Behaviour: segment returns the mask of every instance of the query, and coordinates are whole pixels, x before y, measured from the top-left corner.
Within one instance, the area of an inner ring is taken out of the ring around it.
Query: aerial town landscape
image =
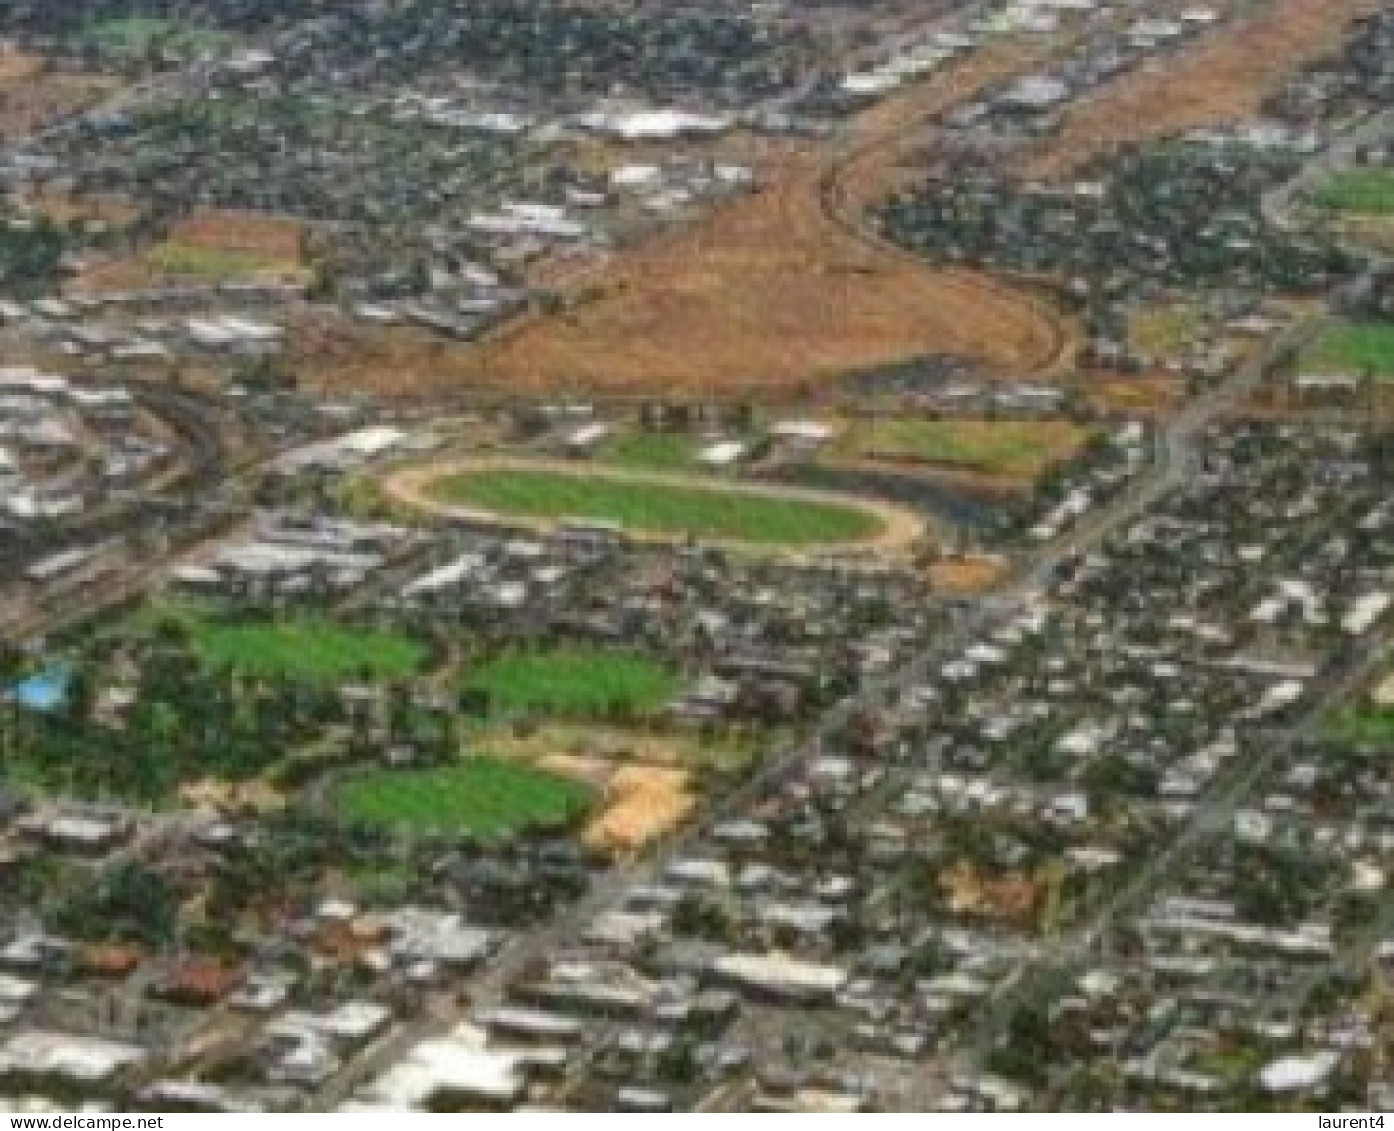
[[[8,0],[0,6],[0,1112],[1368,1112],[1394,1108],[1394,3],[1351,0]]]

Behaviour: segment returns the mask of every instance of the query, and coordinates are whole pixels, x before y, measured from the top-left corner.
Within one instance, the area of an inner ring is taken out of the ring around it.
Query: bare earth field
[[[207,209],[193,214],[175,224],[169,233],[168,240],[182,245],[223,252],[251,255],[270,261],[299,264],[302,256],[302,226],[297,220],[252,212],[224,209]]]
[[[600,294],[567,317],[529,320],[482,348],[469,376],[523,390],[581,387],[611,392],[654,390],[720,395],[750,391],[797,390],[846,372],[928,353],[952,353],[979,360],[994,368],[1034,371],[1051,362],[1059,337],[1048,315],[1035,303],[971,271],[934,271],[864,246],[818,209],[818,162],[795,159],[787,163],[763,192],[722,209],[692,229],[671,233],[617,259],[599,282]]]
[[[1179,407],[1185,399],[1185,383],[1182,379],[1166,374],[1135,376],[1114,376],[1099,373],[1091,378],[1087,390],[1089,402],[1100,411],[1152,415],[1166,415]]]
[[[594,850],[616,856],[627,856],[673,831],[684,822],[698,803],[691,768],[682,764],[682,754],[675,748],[669,747],[661,737],[641,739],[637,762],[618,757],[558,752],[543,755],[534,761],[538,768],[582,782],[596,791],[599,801],[583,832],[583,841]]]
[[[1009,571],[1009,566],[1005,559],[987,555],[971,555],[962,557],[946,557],[931,563],[927,571],[927,577],[933,589],[941,593],[952,596],[972,596],[990,591],[1000,584]]]
[[[1149,140],[1192,128],[1223,124],[1252,116],[1283,77],[1337,48],[1351,19],[1380,7],[1376,0],[1278,0],[1257,13],[1216,30],[1174,58],[1132,73],[1106,87],[1068,112],[1061,134],[1045,143],[1028,159],[1022,172],[1033,178],[1052,179],[1067,176],[1093,157],[1119,144]]]
[[[116,80],[102,77],[49,71],[44,58],[28,53],[0,49],[0,139],[21,138],[56,118],[83,109],[115,91],[119,85]]]
[[[139,215],[139,210],[134,204],[124,199],[112,196],[77,196],[59,193],[32,194],[24,198],[25,203],[58,224],[70,224],[78,222],[100,222],[112,227],[123,227],[133,222]]]
[[[1334,221],[1338,231],[1347,239],[1353,243],[1360,244],[1385,255],[1394,254],[1394,218],[1383,216],[1343,216]]]
[[[203,209],[173,224],[166,239],[134,255],[94,261],[77,279],[75,289],[93,294],[154,285],[172,278],[191,278],[217,282],[225,279],[296,280],[303,277],[302,224],[291,218],[237,210]]]
[[[829,180],[880,184],[901,133],[1021,65],[1020,56],[1003,50],[953,68],[868,113],[856,124],[850,163],[845,154],[799,146],[771,153],[760,169],[761,191],[729,202],[688,227],[668,231],[567,278],[566,290],[577,300],[565,313],[522,317],[476,348],[418,352],[419,340],[408,332],[382,332],[333,348],[334,327],[306,325],[295,338],[311,384],[366,386],[385,393],[437,392],[459,385],[497,387],[527,394],[567,388],[602,393],[668,392],[717,396],[756,392],[767,395],[806,394],[836,375],[925,354],[954,352],[1006,373],[1041,372],[1059,359],[1065,334],[1056,312],[1034,297],[971,270],[936,270],[862,235],[832,206]],[[316,363],[315,351],[327,345],[332,354]]]

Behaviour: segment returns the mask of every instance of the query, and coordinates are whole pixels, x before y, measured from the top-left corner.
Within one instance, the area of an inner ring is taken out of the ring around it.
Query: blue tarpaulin
[[[10,695],[15,701],[28,708],[39,711],[53,711],[64,703],[71,680],[71,670],[65,667],[56,667],[33,675],[10,687]]]

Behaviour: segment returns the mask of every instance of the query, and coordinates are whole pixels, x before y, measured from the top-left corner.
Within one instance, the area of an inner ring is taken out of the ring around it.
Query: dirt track
[[[501,516],[444,502],[430,494],[429,487],[444,478],[477,470],[519,468],[583,477],[712,490],[772,498],[835,504],[873,514],[882,524],[876,537],[854,543],[798,548],[798,557],[870,552],[880,559],[907,552],[927,535],[927,523],[912,511],[886,502],[834,492],[713,479],[696,476],[641,472],[573,462],[481,456],[432,462],[401,469],[387,476],[381,485],[385,495],[394,502],[434,515],[495,522],[509,526],[548,532],[556,528],[559,520],[534,520],[512,516]],[[767,552],[783,552],[779,546],[703,539],[704,544]],[[634,531],[626,533],[635,540],[668,543],[679,540],[675,537]]]

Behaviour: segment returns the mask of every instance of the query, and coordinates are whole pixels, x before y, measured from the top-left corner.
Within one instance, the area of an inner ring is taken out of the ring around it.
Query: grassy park
[[[615,709],[635,715],[656,711],[671,699],[679,687],[678,675],[663,663],[633,652],[577,646],[563,646],[541,650],[506,652],[465,675],[465,689],[487,695],[491,712],[506,714],[545,714],[568,717],[594,717]]]
[[[1394,377],[1394,322],[1364,321],[1335,321],[1323,328],[1303,356],[1302,367],[1307,372],[1348,374],[1354,376],[1367,375],[1381,379]]]
[[[1317,189],[1312,196],[1316,204],[1328,210],[1365,216],[1394,216],[1394,169],[1380,168],[1361,168],[1347,171],[1337,175]]]
[[[397,633],[337,624],[311,616],[278,621],[240,623],[190,618],[183,618],[194,652],[208,664],[226,667],[244,675],[322,683],[345,682],[360,678],[391,679],[408,677],[421,668],[427,657],[427,648],[419,642]]]
[[[590,805],[590,790],[571,779],[500,759],[476,756],[454,766],[412,771],[377,770],[351,776],[340,783],[333,793],[335,809],[348,820],[414,834],[467,834],[486,840],[502,840],[532,828],[560,827],[581,816]]]

